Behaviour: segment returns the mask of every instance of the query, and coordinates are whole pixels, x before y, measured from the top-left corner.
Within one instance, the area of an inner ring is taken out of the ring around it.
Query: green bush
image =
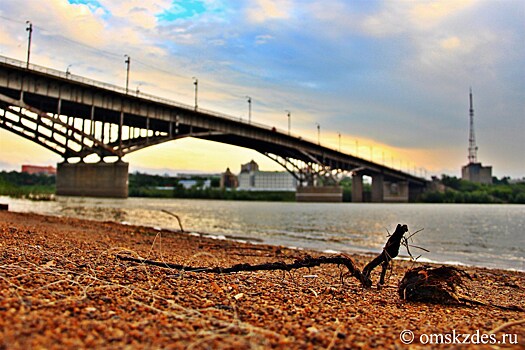
[[[446,186],[445,192],[426,192],[421,197],[421,202],[436,203],[525,203],[525,183],[510,184],[505,176],[501,181],[494,177],[493,184],[480,184],[444,175],[443,174],[441,182]]]
[[[23,173],[13,171],[9,172],[3,171],[0,174],[0,195],[5,195],[13,197],[22,198],[50,199],[48,198],[55,193],[55,176],[38,175]]]

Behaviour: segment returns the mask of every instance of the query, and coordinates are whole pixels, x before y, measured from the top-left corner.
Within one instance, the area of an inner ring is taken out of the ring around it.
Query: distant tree
[[[500,181],[496,176],[492,177],[492,184],[497,185],[508,185],[509,183],[510,177],[506,176],[502,177]]]

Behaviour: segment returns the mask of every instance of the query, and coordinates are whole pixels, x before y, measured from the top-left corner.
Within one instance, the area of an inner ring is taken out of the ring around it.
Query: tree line
[[[196,176],[180,177],[152,175],[137,172],[129,174],[129,196],[134,197],[181,198],[243,200],[290,201],[295,201],[295,193],[278,191],[270,192],[241,191],[220,189],[220,176],[211,176],[209,186],[203,186],[206,179]],[[443,175],[438,180],[443,186],[441,190],[426,191],[418,201],[428,203],[506,203],[525,204],[525,181],[512,183],[508,177],[499,178],[493,177],[493,184],[481,184],[463,180],[453,176]],[[0,194],[15,197],[38,198],[55,194],[56,177],[40,174],[31,174],[13,171],[0,171]],[[343,202],[351,202],[351,178],[344,178],[340,184],[343,188]],[[180,180],[195,180],[195,185],[190,188],[184,188]],[[370,192],[370,185],[364,184],[364,192]]]
[[[525,204],[525,182],[510,183],[510,178],[506,177],[500,179],[493,177],[493,184],[482,184],[464,180],[446,175],[442,175],[440,181],[445,187],[444,191],[428,191],[423,194],[421,200],[422,202],[437,203],[502,203]]]

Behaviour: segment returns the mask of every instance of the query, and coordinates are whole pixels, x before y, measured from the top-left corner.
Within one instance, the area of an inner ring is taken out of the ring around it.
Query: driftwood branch
[[[237,264],[230,267],[195,267],[150,260],[141,258],[137,258],[119,254],[115,256],[121,260],[139,263],[191,272],[198,272],[222,274],[246,271],[250,272],[255,271],[271,271],[275,270],[290,271],[294,269],[315,267],[325,264],[330,264],[343,265],[348,269],[350,274],[358,280],[363,286],[370,287],[369,279],[365,278],[358,267],[355,264],[353,260],[348,257],[341,255],[330,257],[323,256],[315,258],[310,256],[300,259],[295,260],[293,263],[275,262],[254,265],[248,264]]]
[[[312,257],[308,255],[291,263],[287,263],[280,261],[253,265],[248,263],[238,264],[228,267],[197,267],[152,260],[120,254],[115,255],[117,259],[188,272],[224,274],[239,272],[268,271],[290,271],[295,269],[315,267],[326,264],[332,264],[344,266],[348,269],[348,274],[354,277],[365,287],[371,287],[372,283],[370,276],[371,272],[378,266],[382,266],[381,276],[378,284],[378,288],[384,285],[385,274],[392,259],[397,256],[401,245],[405,245],[411,257],[409,249],[409,239],[420,231],[417,231],[404,238],[404,234],[409,231],[407,225],[398,224],[394,233],[390,235],[381,253],[366,265],[362,272],[350,257],[345,255]],[[449,266],[434,267],[428,266],[421,266],[407,270],[398,287],[399,297],[404,300],[411,301],[444,304],[466,304],[486,306],[512,311],[525,312],[524,308],[514,305],[506,306],[496,305],[468,298],[457,293],[457,287],[463,285],[462,277],[471,278],[467,273],[457,268]],[[491,332],[497,332],[506,327],[522,324],[524,320],[505,323]],[[412,246],[426,251],[423,247]],[[177,218],[174,214],[167,212]]]
[[[348,270],[350,275],[354,277],[365,287],[371,287],[372,283],[370,277],[370,272],[381,263],[383,268],[380,281],[378,287],[384,284],[384,279],[389,262],[398,255],[400,246],[402,242],[404,233],[408,232],[407,225],[398,224],[395,231],[389,238],[381,254],[369,263],[362,272],[350,257],[343,255],[328,257],[323,256],[315,258],[310,256],[295,260],[293,263],[277,262],[273,262],[255,265],[247,264],[239,264],[229,267],[201,267],[189,266],[139,258],[118,254],[116,257],[121,260],[130,261],[138,263],[191,272],[218,273],[229,273],[245,271],[265,271],[277,270],[290,271],[294,269],[305,268],[309,268],[326,264],[344,265]],[[180,219],[174,214],[167,211],[163,211],[178,218],[180,225]]]
[[[395,231],[389,238],[380,255],[379,255],[364,267],[363,274],[366,279],[368,279],[368,284],[372,285],[371,284],[370,275],[373,269],[382,264],[382,268],[380,280],[378,284],[378,288],[384,285],[384,281],[387,269],[389,264],[392,259],[396,257],[399,253],[399,250],[404,234],[409,231],[407,225],[398,224]]]

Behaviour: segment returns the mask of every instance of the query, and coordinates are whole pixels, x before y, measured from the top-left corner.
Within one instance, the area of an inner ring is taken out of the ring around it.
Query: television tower
[[[469,139],[468,158],[469,164],[476,163],[477,163],[477,151],[478,147],[476,145],[474,129],[474,112],[473,105],[472,90],[470,87],[470,111],[469,109],[470,122]]]

